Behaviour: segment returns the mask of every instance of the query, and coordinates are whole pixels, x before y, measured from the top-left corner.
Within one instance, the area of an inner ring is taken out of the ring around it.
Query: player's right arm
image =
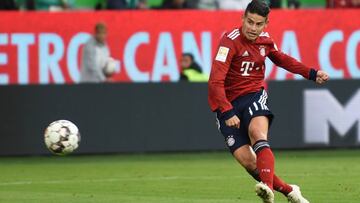
[[[233,40],[229,38],[226,33],[222,38],[219,45],[217,53],[213,61],[209,81],[208,83],[209,93],[208,97],[210,106],[212,111],[220,111],[222,117],[226,120],[226,125],[234,127],[239,127],[240,123],[239,118],[235,114],[232,104],[228,100],[226,96],[225,89],[225,80],[231,64],[232,59],[235,55],[236,51]]]

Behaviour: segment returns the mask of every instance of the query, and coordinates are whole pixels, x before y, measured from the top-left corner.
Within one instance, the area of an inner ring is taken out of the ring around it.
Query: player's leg
[[[219,117],[219,113],[217,113],[217,121],[218,129],[224,137],[227,146],[234,157],[248,172],[256,180],[260,181],[258,174],[252,172],[256,170],[256,156],[250,145],[250,140],[248,134],[247,126],[244,122],[240,124],[240,129],[229,127],[225,124],[225,120],[223,118]],[[238,115],[241,120],[241,115]]]
[[[257,155],[257,159],[256,164],[259,171],[259,175],[262,182],[267,185],[271,189],[273,189],[274,164],[274,156],[267,140],[267,137],[269,125],[269,119],[265,116],[258,116],[251,119],[249,126],[249,135],[254,151]]]
[[[237,160],[240,165],[244,167],[247,171],[255,180],[260,181],[259,174],[255,171],[257,171],[256,164],[256,156],[254,152],[249,144],[246,144],[239,148],[234,151],[233,154],[234,158]]]
[[[244,145],[234,151],[233,155],[237,161],[241,164],[252,177],[259,182],[261,182],[261,180],[259,174],[259,170],[257,169],[256,162],[256,155],[250,145]],[[292,187],[286,183],[274,174],[273,179],[273,187],[276,191],[280,192],[286,196],[292,191]]]
[[[277,190],[287,196],[290,202],[294,203],[299,201],[290,201],[289,194],[301,194],[296,196],[303,200],[301,193],[295,191],[291,186],[287,184],[274,174],[274,155],[273,155],[268,142],[268,130],[273,118],[273,114],[269,109],[267,104],[267,100],[268,96],[265,90],[261,90],[251,97],[251,99],[247,101],[248,106],[244,110],[241,116],[242,117],[241,121],[247,132],[246,133],[250,139],[254,150],[257,156],[256,165],[256,169],[252,171],[248,170],[252,176],[259,180],[264,182],[264,176],[270,183],[268,183],[271,187],[271,180],[273,189]],[[269,163],[272,170],[272,179],[270,173],[270,176],[266,167]],[[260,189],[263,187],[269,187],[259,184]],[[271,162],[265,162],[268,158]],[[308,201],[300,201],[305,203]],[[254,167],[250,168],[253,169]]]
[[[248,130],[250,139],[255,153],[256,153],[257,157],[256,165],[259,172],[259,175],[261,182],[255,185],[255,190],[258,196],[262,199],[264,203],[270,203],[274,202],[273,186],[274,166],[274,156],[270,148],[270,146],[267,140],[267,136],[269,124],[269,119],[265,116],[256,116],[251,119]]]
[[[271,189],[275,188],[279,190],[288,197],[289,202],[294,203],[309,203],[302,195],[298,186],[294,185],[290,186],[286,184],[279,178],[275,176],[274,171],[274,156],[270,148],[270,146],[267,140],[267,137],[269,122],[268,118],[265,116],[259,116],[253,118],[250,123],[249,127],[249,131],[250,139],[257,157],[256,165],[259,172],[259,176],[262,183],[256,184],[256,191],[259,196],[266,202],[273,202],[273,195],[269,192],[267,186]]]
[[[261,180],[259,174],[259,170],[257,169],[256,162],[256,155],[252,149],[250,145],[243,145],[243,146],[237,149],[233,152],[233,155],[237,161],[241,164],[254,179],[260,182],[261,182]],[[282,193],[286,196],[291,192],[292,192],[292,187],[284,182],[274,174],[274,179],[273,181],[274,189]]]
[[[240,131],[233,129],[235,128],[228,129],[229,131],[225,130],[222,128],[224,133],[227,132],[227,134],[224,134],[225,139],[228,146],[230,150],[235,158],[248,172],[254,179],[260,182],[261,180],[259,174],[259,170],[257,169],[256,160],[256,156],[253,150],[249,144],[246,143],[250,143],[248,136],[241,136],[237,133]],[[285,187],[286,188],[290,188],[290,192],[292,188],[288,185],[284,183],[279,178],[274,175],[274,188],[275,190],[283,192]]]

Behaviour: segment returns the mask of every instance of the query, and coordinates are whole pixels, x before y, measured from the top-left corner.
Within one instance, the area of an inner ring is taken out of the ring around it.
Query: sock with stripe
[[[274,174],[273,181],[273,186],[275,190],[285,195],[286,196],[292,191],[292,187],[284,182],[283,180],[278,177]]]
[[[274,156],[270,148],[270,147],[269,143],[265,140],[258,140],[253,146],[253,148],[257,156],[257,160],[256,162],[259,173],[260,180],[265,184],[271,189],[273,190],[274,170]]]
[[[273,186],[274,190],[275,190],[285,195],[286,196],[292,191],[292,187],[286,183],[280,178],[274,174],[273,179]],[[261,180],[259,174],[259,170],[257,169],[253,170],[247,170],[250,175],[256,180],[260,182]]]

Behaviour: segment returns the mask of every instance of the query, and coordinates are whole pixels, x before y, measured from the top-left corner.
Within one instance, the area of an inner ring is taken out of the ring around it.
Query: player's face
[[[96,40],[101,43],[105,43],[107,34],[107,31],[105,30],[98,30],[97,32],[96,30],[95,36]]]
[[[268,23],[268,19],[255,13],[252,13],[248,12],[243,18],[242,32],[248,40],[254,41],[263,31],[267,25]]]

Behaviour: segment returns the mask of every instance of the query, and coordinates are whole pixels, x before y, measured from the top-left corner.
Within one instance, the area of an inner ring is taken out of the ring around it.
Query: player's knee
[[[262,150],[266,148],[270,148],[270,145],[267,140],[259,140],[253,145],[253,149],[256,154]]]
[[[255,142],[259,140],[267,140],[267,134],[260,129],[253,127],[249,129],[249,134],[252,139]]]

